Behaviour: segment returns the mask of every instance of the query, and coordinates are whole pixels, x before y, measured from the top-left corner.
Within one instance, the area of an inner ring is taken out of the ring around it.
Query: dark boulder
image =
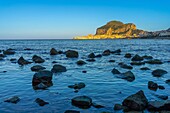
[[[79,83],[77,83],[73,85],[70,85],[68,86],[69,88],[80,89],[84,88],[86,86],[85,83],[81,82]]]
[[[95,58],[95,54],[94,53],[90,53],[88,56],[88,58]]]
[[[14,103],[15,104],[19,102],[20,100],[21,99],[17,96],[14,96],[10,98],[5,100],[4,102]]]
[[[137,61],[133,61],[129,64],[134,65],[144,65],[145,63],[146,62]]]
[[[91,62],[95,62],[96,60],[94,58],[90,58],[85,61]]]
[[[145,61],[145,63],[152,64],[163,64],[163,62],[162,61],[158,59],[154,59],[154,60]]]
[[[51,71],[54,73],[61,72],[66,72],[67,71],[66,67],[58,64],[57,64],[55,65],[54,65]]]
[[[170,79],[169,79],[164,82],[170,85]]]
[[[141,111],[145,109],[147,107],[148,101],[145,95],[144,96],[144,92],[141,90],[135,94],[133,94],[127,97],[122,103],[122,105],[127,107],[130,111],[133,110],[137,111]]]
[[[50,103],[46,102],[43,100],[39,98],[38,98],[34,101],[38,104],[40,105],[38,106],[43,106],[47,104],[48,104]]]
[[[147,67],[141,67],[143,68],[139,68],[142,70],[151,70]]]
[[[8,49],[2,52],[4,53],[2,54],[7,55],[11,55],[15,54],[15,53],[14,49]]]
[[[31,63],[33,63],[26,60],[22,57],[20,57],[17,62],[18,62],[19,65],[26,65]]]
[[[152,81],[149,81],[148,83],[148,87],[150,90],[154,90],[155,92],[158,88],[158,84]]]
[[[134,61],[142,61],[143,59],[144,58],[136,54],[131,60]]]
[[[80,108],[86,109],[91,107],[92,103],[92,99],[90,97],[84,96],[78,96],[74,98],[70,101],[72,101],[72,105],[73,105]]]
[[[35,55],[32,57],[32,60],[36,63],[42,63],[46,61],[39,56]]]
[[[92,102],[92,106],[96,108],[104,108],[104,106],[99,104],[93,103]]]
[[[66,57],[69,58],[78,58],[79,56],[78,52],[73,50],[70,50],[66,51]]]
[[[166,95],[159,95],[155,94],[156,97],[163,100],[167,100],[168,98],[168,96]]]
[[[87,71],[83,70],[82,73],[87,73]]]
[[[46,69],[46,68],[40,65],[36,65],[30,68],[32,69],[30,70],[34,71],[38,71]]]
[[[120,110],[125,109],[123,108],[125,107],[120,104],[115,104],[114,106],[114,110]]]
[[[72,110],[67,110],[63,113],[80,113],[80,111]]]
[[[118,49],[114,51],[111,51],[112,54],[120,54],[121,53],[121,49]]]
[[[97,58],[101,58],[103,56],[100,54],[98,54],[94,57]]]
[[[129,53],[126,53],[124,57],[127,58],[131,58],[133,56]]]
[[[168,72],[162,69],[157,69],[153,71],[152,74],[154,77],[159,77],[163,76],[163,75],[168,73]]]
[[[59,54],[57,50],[54,48],[53,47],[50,51],[50,55],[55,55]]]
[[[53,85],[52,80],[53,73],[51,71],[43,70],[41,71],[40,71],[34,74],[32,81],[32,85],[34,89],[47,89],[45,88],[49,87]]]
[[[115,62],[115,60],[109,60],[109,62]]]
[[[118,70],[114,68],[112,71],[113,74],[121,74]]]
[[[129,65],[125,64],[120,65],[121,68],[128,69],[133,69],[133,67]]]
[[[148,109],[150,111],[164,111],[162,110],[170,111],[170,100],[166,100],[168,101],[150,101],[148,104],[147,110]]]
[[[131,71],[127,71],[127,72],[116,75],[116,77],[127,80],[127,81],[131,82],[135,80],[135,76],[134,75]]]
[[[146,55],[142,56],[144,59],[153,59],[153,57],[151,56]]]
[[[108,48],[108,50],[105,50],[102,54],[103,56],[107,56],[111,54],[111,52]]]
[[[3,54],[0,54],[0,58],[1,57],[3,58],[7,56]]]
[[[164,90],[166,88],[164,86],[160,85],[159,84],[158,88]]]
[[[82,60],[80,60],[76,62],[78,66],[79,65],[83,65],[87,63],[86,62]]]

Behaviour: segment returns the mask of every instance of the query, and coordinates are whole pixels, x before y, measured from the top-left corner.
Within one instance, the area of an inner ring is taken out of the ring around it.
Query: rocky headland
[[[170,28],[166,30],[151,32],[146,31],[139,29],[137,29],[136,25],[132,23],[129,23],[125,24],[119,21],[111,21],[109,22],[105,25],[101,27],[97,28],[96,33],[97,34],[90,34],[86,36],[78,36],[73,38],[76,39],[118,39],[122,38],[120,39],[127,38],[151,38],[166,37],[166,38],[170,36]]]

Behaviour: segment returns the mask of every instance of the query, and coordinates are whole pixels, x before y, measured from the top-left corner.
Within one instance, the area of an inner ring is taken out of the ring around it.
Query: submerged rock
[[[82,60],[80,60],[76,62],[78,66],[79,65],[83,65],[87,63],[86,62]]]
[[[47,89],[45,88],[49,87],[53,85],[52,82],[52,77],[53,73],[51,71],[43,70],[41,71],[40,71],[34,74],[32,81],[32,85],[34,89]]]
[[[153,71],[152,74],[154,77],[159,77],[163,76],[163,75],[168,73],[168,72],[162,69],[157,69]]]
[[[142,61],[143,59],[144,58],[136,54],[131,60],[134,61]]]
[[[72,105],[76,106],[80,108],[86,109],[91,107],[92,103],[92,99],[90,97],[86,96],[78,96],[74,98],[70,101],[72,101]]]
[[[165,110],[169,111],[170,109],[170,100],[166,100],[168,101],[150,101],[148,104],[147,110],[148,109],[150,111],[160,111]]]
[[[129,53],[126,53],[124,57],[127,58],[131,58],[133,56]]]
[[[82,73],[87,73],[87,71],[83,70]]]
[[[50,51],[50,55],[55,55],[59,54],[57,50],[54,48],[53,47]]]
[[[22,57],[20,57],[17,62],[18,62],[19,65],[24,65],[32,63],[33,62],[30,62],[26,60]]]
[[[111,51],[112,54],[120,54],[121,53],[121,49],[118,49],[114,51]]]
[[[103,55],[99,54],[94,57],[96,58],[101,58],[102,56]]]
[[[163,64],[163,62],[162,61],[158,59],[154,59],[154,60],[145,61],[145,63],[152,64]]]
[[[72,110],[67,110],[63,113],[80,113],[80,111]]]
[[[95,58],[95,54],[94,53],[90,53],[88,56],[88,58]]]
[[[114,68],[112,71],[113,74],[121,74],[118,70]]]
[[[61,72],[66,72],[67,71],[66,67],[58,64],[57,64],[55,65],[54,65],[51,71],[54,73]]]
[[[70,50],[66,51],[66,57],[69,58],[78,58],[79,56],[78,52],[73,50]]]
[[[104,108],[104,106],[99,104],[93,103],[92,102],[92,106],[96,108]]]
[[[14,103],[15,104],[19,102],[20,100],[21,99],[17,96],[14,96],[10,98],[5,100],[4,102]]]
[[[2,52],[4,53],[2,54],[7,55],[11,55],[15,54],[15,53],[14,49],[8,49]]]
[[[147,107],[148,101],[145,95],[144,96],[144,92],[141,90],[135,94],[128,96],[122,103],[122,105],[127,107],[130,111],[133,110],[137,111],[141,111],[145,109]]]
[[[40,65],[36,65],[30,68],[32,69],[30,70],[34,71],[38,71],[46,69],[46,68]]]
[[[115,62],[115,60],[109,60],[109,62]]]
[[[158,88],[158,84],[152,81],[149,81],[148,83],[148,87],[150,90],[154,90],[155,92]]]
[[[38,104],[40,105],[38,106],[43,106],[47,104],[48,104],[50,103],[46,102],[43,100],[39,98],[38,98],[34,101]]]
[[[164,95],[159,95],[155,94],[156,97],[163,100],[167,100],[168,98],[168,96]]]
[[[145,63],[146,62],[137,61],[133,61],[129,64],[134,65],[144,65]]]
[[[164,82],[170,85],[170,79],[169,79]]]
[[[46,61],[39,56],[35,55],[32,57],[32,60],[36,63],[42,63]]]
[[[108,49],[109,50],[105,50],[102,54],[103,56],[107,56],[110,55],[111,51]]]
[[[165,87],[161,85],[159,85],[158,88],[163,90],[164,88],[165,90]]]
[[[80,89],[84,88],[86,86],[85,83],[81,82],[79,83],[77,83],[73,85],[70,85],[68,86],[69,88]]]
[[[123,108],[125,107],[120,104],[115,104],[114,106],[114,110],[120,110],[125,109]]]
[[[142,56],[144,59],[153,59],[153,57],[151,56],[146,55]]]
[[[93,58],[89,58],[91,59],[87,59],[86,61],[90,62],[94,62],[97,61]]]
[[[125,64],[120,65],[121,68],[128,69],[133,69],[133,67],[129,65]]]
[[[135,76],[134,75],[131,71],[127,71],[127,72],[120,74],[118,77],[126,80],[130,82],[134,81],[135,80]]]
[[[143,68],[139,68],[142,70],[151,70],[147,67],[141,67]]]

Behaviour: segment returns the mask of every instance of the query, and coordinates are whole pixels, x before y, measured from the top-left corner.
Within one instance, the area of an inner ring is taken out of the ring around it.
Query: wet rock
[[[95,54],[94,53],[90,53],[88,56],[88,58],[95,58]]]
[[[20,100],[21,99],[17,96],[14,96],[10,98],[5,100],[4,102],[14,103],[15,104],[19,102]]]
[[[38,106],[43,106],[47,104],[48,104],[50,103],[46,102],[43,100],[39,98],[38,98],[34,101],[38,104],[40,105]]]
[[[90,97],[86,96],[78,96],[74,98],[70,101],[72,101],[72,105],[73,105],[80,108],[86,109],[91,107],[92,103],[92,99]]]
[[[128,69],[133,69],[133,67],[129,65],[125,64],[120,65],[121,68]]]
[[[166,88],[164,86],[160,85],[159,84],[158,88],[164,90]]]
[[[131,58],[133,56],[129,53],[126,53],[124,57],[127,58]]]
[[[153,59],[153,57],[151,56],[146,55],[142,56],[144,59]]]
[[[129,64],[134,65],[144,65],[145,63],[146,62],[137,61],[133,61]]]
[[[134,75],[131,71],[127,71],[127,72],[120,74],[120,76],[119,77],[128,81],[131,82],[135,80],[135,76]]]
[[[123,108],[125,107],[120,104],[115,104],[114,106],[114,110],[120,110],[125,109]]]
[[[77,83],[73,85],[70,85],[68,86],[69,88],[80,89],[84,88],[86,86],[85,83],[81,82],[79,83]]]
[[[78,52],[73,50],[70,50],[66,51],[66,57],[69,58],[78,58],[79,56]]]
[[[52,82],[52,77],[53,73],[51,71],[43,70],[41,71],[40,71],[34,74],[32,81],[32,85],[34,89],[47,89],[45,88],[49,87],[53,85]]]
[[[72,110],[67,110],[63,113],[80,113],[80,111]]]
[[[2,52],[4,53],[2,54],[7,55],[11,55],[15,54],[15,51],[12,49],[8,49]]]
[[[38,71],[46,69],[46,68],[40,65],[36,65],[30,68],[32,69],[30,70],[34,71]]]
[[[67,71],[66,67],[58,64],[57,64],[55,65],[54,65],[51,71],[54,73],[61,72],[66,72]]]
[[[113,74],[121,74],[118,70],[114,68],[112,71]]]
[[[153,71],[152,74],[154,77],[159,77],[163,76],[163,75],[168,73],[168,72],[162,69],[157,69]]]
[[[10,61],[12,62],[18,60],[15,58],[11,58]]]
[[[133,94],[127,97],[122,103],[123,106],[126,106],[131,112],[131,110],[140,111],[144,110],[147,106],[148,102],[147,98],[145,96],[143,91],[141,90],[135,94]]]
[[[1,59],[2,58],[6,57],[6,55],[2,54],[0,54]]]
[[[36,63],[42,63],[46,61],[39,56],[35,55],[32,57],[32,60]]]
[[[134,61],[142,61],[143,59],[144,58],[136,54],[131,60]]]
[[[163,62],[162,61],[158,59],[154,59],[154,60],[145,61],[145,63],[152,64],[163,64]]]
[[[82,70],[82,73],[86,73],[88,72],[84,70],[83,72]]]
[[[33,63],[26,60],[22,57],[20,57],[17,62],[18,62],[19,65],[26,65],[31,63]]]
[[[55,63],[59,63],[56,61],[51,62],[54,64]]]
[[[99,104],[93,103],[92,102],[92,106],[96,108],[104,108],[104,106]]]
[[[8,71],[3,71],[3,73],[6,73]]]
[[[54,48],[53,47],[50,51],[50,55],[55,55],[59,54],[57,50]]]
[[[168,96],[164,95],[159,95],[155,94],[156,97],[163,100],[167,100],[168,98]]]
[[[109,62],[115,62],[115,60],[109,60]]]
[[[170,79],[169,79],[164,82],[170,85]]]
[[[79,65],[83,65],[87,63],[86,62],[82,60],[80,60],[76,62],[78,66]]]
[[[102,56],[103,55],[99,54],[94,57],[96,58],[101,58]]]
[[[142,70],[151,70],[147,67],[141,67],[143,68],[139,68]]]
[[[150,90],[154,90],[155,92],[158,88],[158,84],[152,81],[149,81],[148,83],[148,87]]]
[[[108,49],[109,50],[105,50],[102,54],[103,56],[107,56],[110,55],[111,51]]]
[[[111,51],[112,54],[120,54],[121,53],[121,49],[118,49],[114,51]]]
[[[169,111],[170,109],[170,100],[166,100],[168,101],[150,101],[148,104],[147,110],[148,109],[150,111],[158,111],[165,110]]]
[[[86,61],[90,62],[94,62],[97,61],[93,58],[89,58],[91,59],[87,59]]]
[[[34,50],[30,48],[26,48],[23,50],[29,50],[27,51]]]

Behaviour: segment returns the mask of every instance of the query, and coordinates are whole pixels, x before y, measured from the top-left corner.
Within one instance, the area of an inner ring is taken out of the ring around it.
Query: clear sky
[[[54,38],[60,39],[69,38],[73,38],[74,36],[78,36],[90,34],[95,34],[96,28],[101,26],[112,20],[117,20],[121,21],[125,23],[133,23],[137,25],[137,28],[150,31],[154,31],[159,30],[166,29],[170,28],[170,0],[0,0],[0,39],[11,38],[11,39],[20,38]]]

